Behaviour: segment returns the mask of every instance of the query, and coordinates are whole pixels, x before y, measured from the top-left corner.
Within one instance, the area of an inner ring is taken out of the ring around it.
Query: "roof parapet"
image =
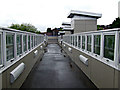
[[[102,17],[102,14],[95,13],[82,11],[72,10],[71,9],[70,13],[69,13],[67,18],[72,18],[76,15],[77,16],[82,16],[95,18],[97,19]]]
[[[63,30],[70,31],[75,30],[72,28],[63,28]]]
[[[69,22],[63,22],[62,25],[72,26],[71,25],[71,23]]]

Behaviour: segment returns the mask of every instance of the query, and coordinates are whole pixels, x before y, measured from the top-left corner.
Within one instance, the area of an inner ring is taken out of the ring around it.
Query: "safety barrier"
[[[58,39],[58,42],[71,58],[78,66],[89,78],[91,80],[92,80],[95,85],[100,88],[120,88],[120,68],[120,43],[119,45],[120,39],[120,30],[119,28],[117,29],[113,29],[96,31],[86,32],[76,33],[78,34],[65,35],[63,36],[63,40],[60,36]],[[70,49],[71,47],[71,53],[70,51],[69,47]]]

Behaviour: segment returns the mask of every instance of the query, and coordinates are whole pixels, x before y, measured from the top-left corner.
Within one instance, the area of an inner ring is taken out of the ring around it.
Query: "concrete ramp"
[[[44,55],[41,61],[36,64],[26,80],[22,86],[21,89],[24,88],[69,88],[67,89],[74,88],[96,88],[95,86],[87,77],[70,59],[63,50],[62,52],[61,50],[61,46],[60,48],[58,44],[48,44],[47,48],[46,46],[47,51]]]
[[[58,36],[48,36],[48,44],[53,44],[58,43]]]

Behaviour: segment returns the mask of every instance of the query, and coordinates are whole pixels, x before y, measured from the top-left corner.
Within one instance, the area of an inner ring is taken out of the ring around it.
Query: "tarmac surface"
[[[47,51],[44,55],[41,61],[37,62],[36,64],[30,73],[25,81],[21,87],[22,88],[96,88],[96,87],[87,77],[71,60],[65,53],[63,50],[61,53],[61,49],[58,44],[48,44],[47,48],[46,46]]]

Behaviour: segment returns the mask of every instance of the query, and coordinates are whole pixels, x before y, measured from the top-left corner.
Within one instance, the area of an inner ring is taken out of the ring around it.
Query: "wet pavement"
[[[27,78],[21,88],[97,88],[94,85],[84,74],[70,59],[64,52],[61,52],[61,47],[60,49],[59,45],[55,44],[50,44],[45,48],[47,48],[47,52],[44,55],[41,61],[36,64]]]

